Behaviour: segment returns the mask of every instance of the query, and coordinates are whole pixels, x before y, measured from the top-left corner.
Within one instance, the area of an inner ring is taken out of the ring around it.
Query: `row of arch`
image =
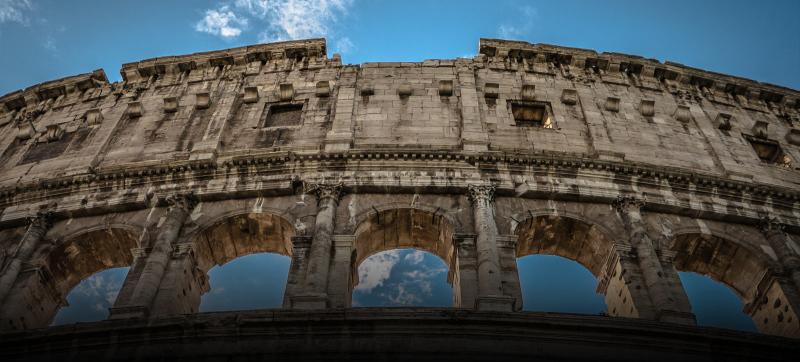
[[[126,224],[112,224],[72,234],[53,247],[39,264],[49,266],[39,271],[48,286],[45,295],[35,295],[41,317],[38,321],[30,321],[26,327],[40,327],[50,323],[69,292],[82,280],[104,269],[131,266],[135,260],[134,252],[147,244],[146,232]],[[354,285],[358,284],[358,266],[369,257],[383,251],[402,248],[412,248],[425,251],[437,256],[448,266],[448,282],[453,285],[453,305],[460,305],[459,276],[455,268],[458,247],[455,242],[456,220],[432,207],[406,207],[376,209],[369,211],[355,227],[351,259],[351,283],[346,298],[349,307]],[[512,227],[514,243],[506,246],[515,267],[517,258],[535,254],[557,255],[579,263],[599,279],[608,278],[607,263],[618,241],[608,228],[577,215],[545,211],[538,213],[530,212]],[[730,287],[747,306],[753,304],[764,275],[769,273],[774,264],[764,253],[723,233],[687,229],[678,231],[661,247],[674,253],[673,264],[678,271],[694,272],[708,276]],[[291,257],[294,251],[292,240],[297,231],[294,223],[282,215],[268,211],[244,212],[221,216],[207,227],[196,229],[185,235],[185,240],[190,240],[197,263],[197,273],[207,274],[212,267],[225,264],[239,257],[256,253],[273,253]],[[200,296],[209,289],[189,290],[197,296],[192,312],[199,311]],[[510,294],[522,297],[519,290],[508,290]],[[787,311],[787,320],[795,317]],[[759,326],[770,321],[756,321]]]

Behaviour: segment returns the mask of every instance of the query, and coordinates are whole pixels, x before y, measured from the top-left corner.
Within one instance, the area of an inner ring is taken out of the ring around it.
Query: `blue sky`
[[[677,1],[591,1],[587,0],[537,1],[498,0],[494,1],[283,0],[174,1],[118,1],[0,0],[0,95],[44,81],[103,68],[112,80],[119,80],[120,64],[153,57],[219,49],[268,41],[321,36],[329,40],[329,53],[340,52],[346,64],[376,61],[419,61],[431,58],[450,58],[475,55],[479,37],[496,37],[628,53],[674,62],[800,89],[800,20],[800,0],[773,0],[761,2],[736,0],[714,1],[681,0]]]
[[[800,89],[800,0],[745,1],[739,0],[711,1],[682,0],[678,1],[591,1],[587,0],[537,1],[507,0],[483,1],[440,1],[336,0],[118,1],[0,0],[0,95],[44,81],[104,68],[111,81],[118,81],[121,64],[153,57],[221,49],[263,42],[313,37],[327,37],[329,53],[340,52],[345,63],[388,61],[420,61],[426,59],[465,57],[476,55],[479,37],[504,38],[639,55]],[[362,305],[386,303],[381,294],[401,302],[400,288],[416,288],[415,304],[440,305],[448,287],[436,257],[428,255],[415,265],[418,256],[409,250],[375,256],[383,263],[395,262],[380,284],[359,287],[353,299]],[[256,257],[238,260],[210,272],[212,288],[252,291],[254,286],[227,285],[245,280],[224,275],[270,266],[258,272],[268,280],[261,290],[271,290],[273,294],[252,298],[265,306],[276,303],[286,271]],[[547,281],[551,288],[576,287],[588,304],[574,307],[561,302],[566,299],[526,298],[526,308],[568,307],[577,312],[597,314],[603,300],[590,299],[592,279],[574,263],[545,260],[551,273],[558,265],[568,269]],[[94,275],[74,290],[69,299],[71,306],[63,309],[57,322],[68,320],[69,312],[86,316],[102,309],[115,285],[125,275],[125,268]],[[722,285],[718,291],[700,277],[682,275],[690,292],[703,294],[694,301],[698,310],[703,303],[708,303],[707,313],[742,309],[736,298],[707,302],[730,291]],[[242,293],[209,294],[202,300],[205,310],[253,307],[231,299]],[[525,295],[544,295],[537,290],[536,264],[523,259],[520,264]],[[409,275],[428,277],[430,295],[425,284],[408,284]],[[279,267],[289,268],[285,260]]]

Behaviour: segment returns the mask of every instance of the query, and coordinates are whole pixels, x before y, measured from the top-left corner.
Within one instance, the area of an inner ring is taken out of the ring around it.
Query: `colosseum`
[[[781,360],[800,351],[800,91],[632,55],[483,38],[474,58],[346,65],[337,54],[328,58],[325,39],[309,39],[150,59],[122,65],[120,82],[109,83],[103,69],[48,82],[0,96],[0,360],[245,360],[265,358],[384,360],[528,360]],[[453,308],[351,308],[358,265],[370,255],[397,248],[416,248],[436,255],[447,264]],[[531,254],[553,254],[578,262],[596,277],[608,308],[607,315],[580,315],[524,311],[516,259]],[[200,297],[209,290],[208,270],[242,256],[265,251],[290,256],[291,264],[281,309],[199,313]],[[698,326],[678,271],[701,273],[729,286],[744,303],[760,334]],[[106,321],[49,326],[71,289],[95,272],[119,266],[131,267]]]

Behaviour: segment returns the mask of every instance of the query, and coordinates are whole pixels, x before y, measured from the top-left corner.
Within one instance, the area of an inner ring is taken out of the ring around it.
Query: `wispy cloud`
[[[339,52],[345,53],[354,49],[354,44],[349,38],[338,35],[335,29],[336,24],[347,14],[354,0],[230,0],[213,9],[206,10],[204,18],[194,26],[196,30],[229,39],[238,37],[246,30],[254,29],[258,31],[257,37],[259,42],[271,42],[319,37],[325,37],[332,41]]]
[[[400,250],[391,250],[371,256],[362,262],[358,269],[359,277],[359,284],[355,287],[356,290],[368,293],[377,287],[382,286],[384,282],[390,277],[392,269],[400,260]]]
[[[408,254],[404,257],[404,260],[408,262],[412,265],[414,265],[418,264],[422,262],[424,258],[424,252],[419,250],[414,250],[414,251]]]
[[[29,21],[25,13],[33,9],[33,3],[29,0],[0,0],[0,23],[10,22],[14,22],[27,25]]]
[[[235,13],[226,5],[216,9],[211,9],[207,10],[203,19],[195,25],[195,30],[226,38],[234,38],[240,35],[242,31],[248,24],[247,19],[241,17]]]
[[[503,23],[498,26],[497,31],[498,37],[505,39],[518,39],[529,34],[532,29],[532,25],[538,17],[538,11],[533,7],[526,5],[517,9],[517,13],[523,15],[519,17],[515,17],[518,21]]]

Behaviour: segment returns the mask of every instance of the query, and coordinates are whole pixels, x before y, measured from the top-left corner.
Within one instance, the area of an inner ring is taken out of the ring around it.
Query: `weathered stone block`
[[[329,97],[331,92],[330,82],[328,81],[320,81],[316,83],[316,89],[315,93],[317,97]]]
[[[648,117],[652,117],[655,113],[655,102],[656,101],[652,100],[642,99],[640,105],[640,112],[643,116]]]
[[[209,92],[200,92],[195,94],[195,109],[205,109],[209,108],[211,103],[210,96]]]
[[[163,101],[164,101],[163,109],[165,113],[173,113],[177,111],[178,107],[178,97],[172,96],[170,97],[165,97]]]
[[[101,124],[103,120],[103,116],[101,111],[97,108],[95,108],[88,110],[85,114],[85,119],[88,126],[92,126]]]
[[[725,130],[731,130],[732,126],[731,124],[732,118],[730,114],[719,112],[715,120],[715,124],[716,124],[718,129]]]
[[[438,92],[439,96],[448,97],[453,95],[453,81],[451,80],[441,80],[439,81]]]
[[[578,100],[578,95],[577,90],[573,89],[564,89],[562,90],[561,99],[562,103],[569,105],[573,105],[577,104]]]
[[[605,110],[612,112],[619,112],[620,108],[620,98],[616,97],[607,97],[606,101],[604,105]]]
[[[522,86],[521,93],[521,99],[524,100],[528,101],[532,101],[536,99],[535,90],[536,88],[534,84],[525,84]]]
[[[768,126],[768,123],[764,121],[758,121],[757,120],[751,130],[753,135],[756,137],[764,139],[768,138],[767,130]]]
[[[683,123],[687,123],[691,121],[692,119],[690,108],[687,106],[682,105],[678,105],[674,114],[675,119]]]
[[[248,86],[250,87],[245,87],[244,91],[243,102],[249,104],[258,102],[259,98],[258,86]]]
[[[284,83],[279,85],[279,99],[282,101],[289,101],[293,99],[294,97],[294,89],[292,84],[288,83]]]
[[[134,101],[129,103],[126,112],[127,115],[132,118],[136,118],[142,116],[143,112],[143,107],[140,101]]]

